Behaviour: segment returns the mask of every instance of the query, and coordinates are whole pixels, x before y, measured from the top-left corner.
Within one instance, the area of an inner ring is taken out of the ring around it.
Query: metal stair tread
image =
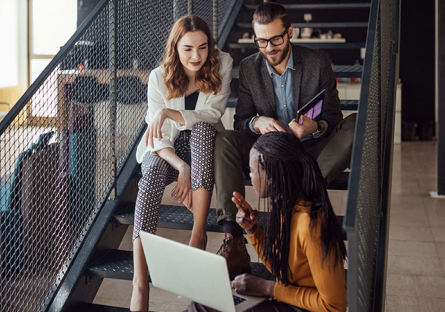
[[[133,252],[131,251],[111,250],[110,252],[94,263],[88,268],[88,275],[104,278],[127,280],[132,280],[133,276]],[[262,263],[252,262],[252,274],[256,276],[271,280],[275,280],[272,275]],[[149,283],[151,280],[149,276]]]
[[[363,68],[363,66],[359,65],[333,65],[334,76],[343,78],[344,77],[360,78],[362,74]]]
[[[191,230],[193,226],[193,215],[185,206],[161,205],[159,217],[158,227],[162,228]],[[118,223],[128,225],[134,225],[134,204],[130,204],[115,215],[115,219]],[[223,233],[223,227],[216,224],[216,209],[212,208],[209,211],[207,222],[207,232],[214,232]],[[267,212],[260,212],[258,223],[263,229],[265,226],[266,217]],[[340,225],[342,225],[344,216],[337,216],[337,219]],[[344,238],[346,241],[346,233],[344,233]]]
[[[163,228],[181,229],[186,230],[191,230],[193,226],[193,215],[187,208],[183,206],[165,205],[161,205],[159,217],[158,227]],[[123,224],[130,225],[134,224],[134,204],[130,204],[124,209],[116,214],[115,217],[118,223]],[[212,232],[216,232],[223,233],[223,228],[216,224],[216,209],[210,208],[207,220],[207,231]],[[264,212],[260,212],[259,221],[260,226],[264,226],[265,214]]]
[[[335,77],[340,78],[361,78],[363,67],[364,66],[354,65],[333,65],[332,67],[334,74]],[[240,77],[239,76],[239,67],[234,67],[232,70],[232,78]]]
[[[131,251],[112,250],[88,268],[88,274],[91,276],[96,276],[102,278],[126,280],[132,280],[133,276],[133,252]],[[261,262],[251,262],[251,274],[255,276],[269,280],[276,280],[273,276]],[[118,310],[91,310],[90,312],[102,311],[105,312],[121,312]],[[345,269],[345,277],[347,281],[347,269]],[[151,283],[151,278],[148,276],[149,283]]]

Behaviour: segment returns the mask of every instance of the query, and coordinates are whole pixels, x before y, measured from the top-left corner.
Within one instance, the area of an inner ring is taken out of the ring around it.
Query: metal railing
[[[109,198],[113,198],[117,178],[144,129],[144,119],[147,108],[147,84],[150,71],[158,65],[171,26],[178,17],[187,14],[191,1],[169,0],[102,0],[36,80],[0,123],[0,299],[2,312],[23,311],[44,311],[58,289],[97,215]],[[233,6],[234,0],[219,1],[217,20],[213,23],[213,2],[204,0],[194,0],[193,12],[204,18],[208,23],[222,29],[227,18],[225,7]]]
[[[399,0],[372,0],[371,6],[362,84],[353,151],[347,207],[344,226],[348,234],[348,311],[385,311],[386,266],[391,185],[392,155],[394,128],[395,102],[395,92],[398,79],[399,27]]]

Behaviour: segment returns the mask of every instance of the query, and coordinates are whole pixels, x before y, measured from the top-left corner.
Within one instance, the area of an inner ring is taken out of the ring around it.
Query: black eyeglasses
[[[283,44],[284,42],[284,37],[286,34],[288,30],[288,28],[286,28],[282,34],[278,36],[276,36],[270,39],[256,39],[256,34],[254,41],[257,47],[260,48],[265,48],[267,47],[269,42],[274,46],[279,46]]]

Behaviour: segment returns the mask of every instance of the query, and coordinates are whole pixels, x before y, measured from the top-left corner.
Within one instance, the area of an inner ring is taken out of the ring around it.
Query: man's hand
[[[300,118],[301,124],[300,124],[294,119],[288,124],[289,128],[296,137],[300,139],[308,135],[313,133],[317,130],[318,126],[318,123],[307,116],[301,115]]]
[[[238,209],[236,216],[236,222],[244,229],[245,229],[248,234],[252,234],[254,228],[257,223],[258,219],[258,211],[252,209],[250,205],[244,198],[240,193],[234,191],[232,199]]]
[[[255,119],[252,125],[255,131],[260,133],[263,134],[270,132],[274,132],[278,131],[283,132],[287,132],[287,129],[278,121],[272,118],[263,116],[260,116]]]
[[[249,274],[243,274],[235,277],[235,278],[232,282],[232,287],[236,292],[241,294],[246,295],[261,297],[273,297],[273,293],[275,284],[275,281],[266,280]]]

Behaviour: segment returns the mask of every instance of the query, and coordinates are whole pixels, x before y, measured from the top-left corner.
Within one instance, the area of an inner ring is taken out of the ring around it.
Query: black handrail
[[[102,11],[109,1],[110,0],[102,0],[94,9],[72,36],[51,61],[47,67],[42,72],[26,91],[5,117],[0,123],[0,136],[5,131],[15,118],[38,90],[48,77],[60,63],[63,58],[67,55],[75,44],[88,29],[90,25],[94,22],[96,18]]]
[[[445,3],[442,1],[437,1],[437,32],[438,30],[437,39],[437,72],[438,70],[436,87],[437,89],[438,104],[437,111],[437,119],[438,121],[436,138],[438,138],[437,149],[437,195],[441,196],[445,196],[445,29]]]

